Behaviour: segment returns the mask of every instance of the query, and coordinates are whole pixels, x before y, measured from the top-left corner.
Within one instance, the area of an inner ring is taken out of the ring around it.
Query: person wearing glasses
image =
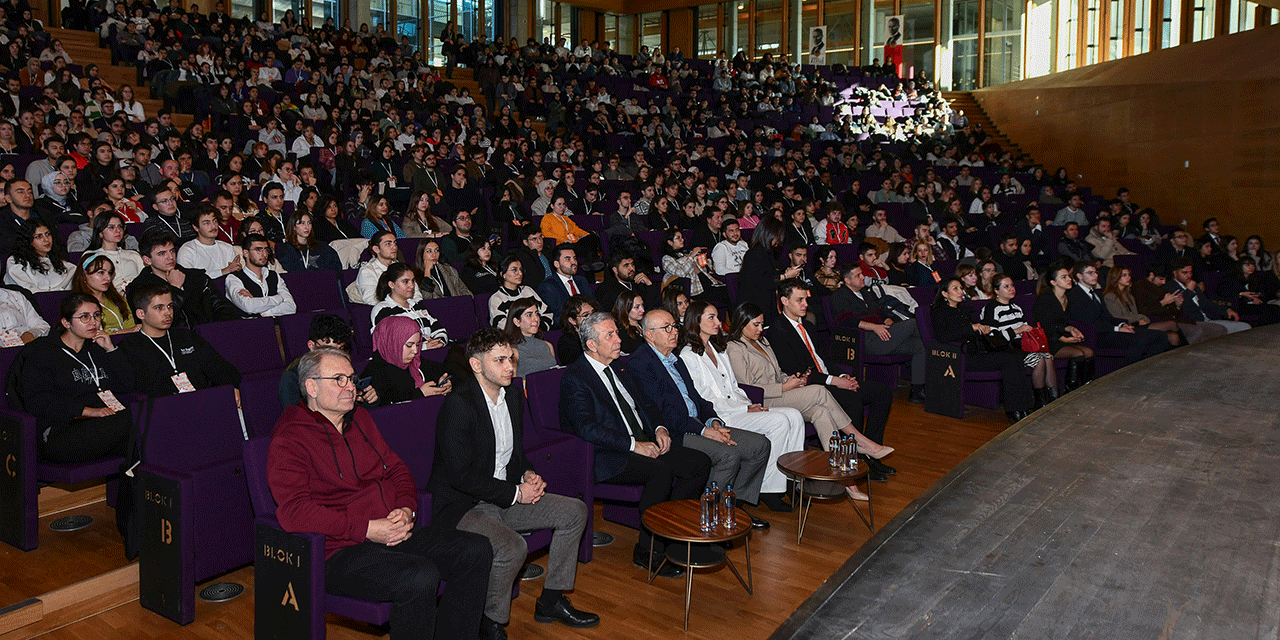
[[[136,391],[151,397],[167,396],[222,385],[238,385],[241,380],[240,372],[204,339],[190,329],[179,327],[173,329],[174,311],[173,290],[169,285],[158,282],[149,282],[135,288],[131,293],[130,302],[141,330],[124,339],[120,345],[134,373]]]
[[[196,238],[197,234],[195,228],[182,218],[179,208],[179,200],[177,194],[173,191],[167,189],[158,191],[154,196],[153,202],[155,215],[150,216],[143,224],[142,234],[152,229],[159,229],[175,235],[177,247],[181,247],[185,242]]]
[[[89,294],[71,293],[62,302],[57,333],[37,339],[24,347],[14,363],[21,406],[11,407],[35,416],[39,435],[38,454],[42,461],[57,463],[79,463],[106,457],[126,455],[132,423],[129,413],[118,397],[133,389],[132,371],[122,351],[115,347],[102,327],[102,310],[98,302]]]
[[[320,348],[305,354],[298,363],[299,390],[304,402],[288,406],[275,426],[268,454],[267,475],[281,527],[288,532],[320,532],[325,534],[325,585],[328,593],[391,603],[390,623],[393,638],[478,638],[493,557],[491,546],[484,536],[447,527],[417,525],[418,502],[414,480],[404,463],[385,442],[368,411],[355,405],[358,383],[348,354],[338,349]],[[416,324],[406,319],[413,334],[417,335]]]

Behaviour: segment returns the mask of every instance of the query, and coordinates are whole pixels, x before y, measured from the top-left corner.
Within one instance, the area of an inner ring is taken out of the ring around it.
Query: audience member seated
[[[171,285],[175,310],[174,322],[177,326],[193,329],[199,324],[243,318],[238,309],[232,305],[222,293],[215,288],[209,278],[200,270],[186,269],[177,265],[176,256],[177,239],[174,235],[161,229],[150,229],[143,233],[139,244],[144,264],[148,267],[127,287],[126,294],[131,300],[134,289],[142,284],[165,283]]]
[[[792,508],[784,499],[788,479],[778,470],[777,460],[783,453],[804,450],[804,418],[798,410],[787,407],[770,408],[752,402],[740,387],[726,351],[727,341],[721,331],[721,323],[718,311],[713,305],[703,301],[695,301],[690,304],[682,329],[684,346],[679,349],[679,355],[692,381],[697,394],[709,402],[716,415],[721,417],[735,428],[762,435],[769,441],[770,451],[761,485],[759,502],[774,511],[788,512]],[[756,518],[752,523],[764,522]]]
[[[182,245],[178,251],[178,264],[184,267],[204,271],[209,278],[215,279],[239,270],[243,267],[242,258],[236,247],[219,239],[220,231],[216,210],[208,205],[198,205],[190,217],[190,225],[195,229],[196,235],[195,240]]]
[[[306,210],[297,210],[289,218],[284,240],[275,244],[274,248],[281,266],[288,272],[297,272],[311,270],[342,270],[342,264],[337,252],[327,243],[318,239],[315,232],[314,216]]]
[[[1097,329],[1097,347],[1126,350],[1125,365],[1132,364],[1167,350],[1170,346],[1167,337],[1160,332],[1147,328],[1134,326],[1111,315],[1102,299],[1102,293],[1098,285],[1098,270],[1093,265],[1078,263],[1072,269],[1075,285],[1068,293],[1069,302],[1067,310],[1070,320],[1094,325]],[[1101,227],[1106,219],[1097,221]]]
[[[603,281],[595,290],[595,296],[603,309],[612,309],[619,296],[624,293],[638,293],[646,304],[656,304],[661,292],[647,274],[638,271],[635,257],[625,252],[616,252],[610,255],[610,268]]]
[[[498,270],[500,261],[495,257],[492,246],[492,242],[486,239],[476,238],[468,246],[460,276],[464,284],[473,295],[488,295],[496,292],[499,286]]]
[[[444,347],[448,342],[447,332],[443,325],[428,311],[424,302],[418,295],[416,281],[417,274],[413,268],[401,262],[391,264],[378,280],[377,295],[381,301],[371,309],[371,326],[376,330],[377,325],[387,318],[395,316],[407,317],[419,325],[424,342],[423,351]]]
[[[35,309],[28,297],[16,288],[0,287],[0,347],[6,348],[20,346],[48,334],[51,327]]]
[[[1056,359],[1066,359],[1068,366],[1063,390],[1069,392],[1091,381],[1094,376],[1095,363],[1093,350],[1084,344],[1084,335],[1079,329],[1071,325],[1069,312],[1070,302],[1068,293],[1074,286],[1071,266],[1063,261],[1050,265],[1040,280],[1034,306],[1034,314],[1038,325],[1045,330],[1051,353]]]
[[[308,328],[308,338],[306,344],[308,352],[326,348],[334,349],[349,353],[352,337],[352,330],[345,320],[336,315],[322,313],[313,317]],[[300,356],[287,366],[282,375],[278,390],[281,406],[286,408],[300,403],[301,396],[298,368],[301,360]],[[356,390],[356,401],[361,404],[376,405],[378,401],[376,389],[371,384]]]
[[[147,218],[143,225],[143,233],[155,229],[171,233],[175,238],[175,245],[179,247],[189,241],[195,239],[197,233],[195,227],[184,220],[179,208],[179,202],[177,194],[170,190],[159,190],[154,194],[152,203],[155,214]]]
[[[561,384],[559,405],[561,428],[594,445],[593,476],[596,482],[643,485],[639,506],[641,513],[662,501],[697,499],[707,485],[711,462],[706,454],[683,446],[673,438],[651,398],[627,368],[612,366],[620,354],[621,341],[614,320],[606,313],[596,312],[581,321],[579,326],[585,355],[567,367]],[[651,557],[660,558],[667,545],[643,527],[633,551],[633,564],[642,568],[650,567]],[[667,577],[683,577],[686,570],[671,563],[663,563],[657,575]]]
[[[993,329],[990,325],[973,322],[959,305],[964,299],[963,286],[959,279],[953,277],[945,280],[940,285],[937,299],[932,308],[933,329],[938,341],[950,343],[959,343],[966,354],[966,371],[1000,371],[1003,402],[1010,424],[1018,422],[1029,414],[1034,404],[1034,396],[1031,385],[1024,371],[1024,355],[1008,350],[999,351],[993,350],[987,338]]]
[[[1133,255],[1133,252],[1121,245],[1112,229],[1111,220],[1104,218],[1099,218],[1085,239],[1092,247],[1091,253],[1096,258],[1102,261],[1103,265],[1109,268],[1114,266],[1114,255]]]
[[[841,326],[855,327],[868,332],[865,342],[865,355],[911,355],[912,388],[908,398],[912,403],[923,403],[927,352],[920,336],[916,319],[908,308],[897,299],[884,293],[882,287],[867,287],[865,275],[859,265],[854,264],[841,267],[841,287],[832,294],[830,303],[835,322]]]
[[[516,299],[509,308],[505,334],[516,350],[519,377],[526,378],[528,375],[556,367],[557,361],[554,347],[541,337],[541,320],[536,302],[530,298]]]
[[[348,296],[351,302],[359,304],[376,305],[380,301],[377,297],[377,285],[381,277],[386,271],[390,264],[397,261],[398,247],[394,234],[387,232],[381,232],[374,235],[368,242],[368,249],[371,254],[370,259],[362,264],[352,285],[347,288]]]
[[[289,405],[275,427],[268,456],[268,482],[278,507],[276,513],[282,528],[291,532],[320,532],[325,534],[325,586],[327,593],[392,603],[390,621],[395,640],[418,638],[477,638],[493,554],[485,537],[444,526],[415,526],[418,506],[414,481],[407,468],[383,440],[367,410],[355,406],[357,380],[347,353],[324,347],[306,354],[297,365],[305,404]],[[349,456],[333,456],[335,440],[344,443]]]
[[[270,244],[266,237],[256,234],[244,236],[240,243],[244,268],[227,273],[226,284],[226,294],[233,304],[246,314],[251,316],[272,317],[297,313],[296,303],[281,275],[269,267],[272,259]]]
[[[473,295],[456,270],[452,265],[440,262],[441,250],[439,240],[435,238],[424,238],[417,248],[417,262],[421,275],[419,286],[422,298],[431,299]]]
[[[644,344],[642,321],[646,311],[643,297],[638,293],[633,292],[619,295],[616,299],[610,315],[614,320],[618,330],[622,353],[626,355],[631,355],[637,352]]]
[[[1134,327],[1144,327],[1152,330],[1165,332],[1169,345],[1176,347],[1182,344],[1177,321],[1171,320],[1163,320],[1157,321],[1139,312],[1134,295],[1134,283],[1131,270],[1127,267],[1115,267],[1109,272],[1107,285],[1103,292],[1103,299],[1108,312],[1114,317],[1125,322]]]
[[[1181,319],[1197,323],[1207,323],[1219,325],[1229,334],[1247,330],[1252,327],[1247,323],[1241,322],[1235,310],[1220,305],[1198,289],[1199,285],[1194,278],[1194,266],[1191,260],[1186,258],[1174,259],[1171,265],[1172,280],[1165,284],[1166,291],[1182,295]]]
[[[537,302],[539,313],[543,320],[543,329],[549,329],[552,325],[550,311],[542,300],[530,286],[520,284],[523,279],[523,273],[521,261],[513,256],[509,256],[502,261],[500,268],[500,273],[502,280],[502,284],[497,291],[490,296],[488,303],[490,322],[495,328],[506,329],[507,314],[509,307],[515,300],[523,298],[532,298]]]
[[[563,333],[555,346],[555,352],[559,363],[563,366],[569,366],[583,355],[583,346],[578,328],[582,320],[599,310],[597,301],[588,294],[580,294],[571,297],[566,301],[561,310],[559,326]]]
[[[66,253],[59,240],[55,239],[53,227],[37,218],[23,223],[18,229],[12,249],[13,253],[7,260],[4,280],[6,284],[20,286],[32,293],[70,290],[76,267],[65,260]]]
[[[1017,294],[1013,279],[1007,274],[998,274],[993,277],[995,296],[983,308],[979,322],[991,328],[986,338],[988,347],[1000,351],[1008,351],[1022,356],[1024,366],[1031,370],[1034,404],[1033,410],[1041,408],[1059,397],[1053,355],[1043,352],[1026,352],[1022,350],[1021,336],[1034,329],[1026,321],[1025,311],[1012,300]]]
[[[749,247],[747,242],[741,239],[741,228],[739,222],[733,218],[726,218],[721,226],[721,233],[722,239],[711,249],[711,265],[716,275],[738,274],[741,270],[744,258]]]
[[[581,500],[547,492],[547,485],[526,457],[523,439],[523,393],[510,388],[518,360],[509,335],[488,327],[474,334],[465,349],[471,373],[443,403],[436,429],[435,457],[428,487],[432,493],[432,524],[482,535],[492,544],[494,560],[490,569],[481,630],[481,638],[506,638],[503,628],[510,620],[512,586],[524,565],[527,549],[520,532],[538,529],[553,529],[544,588],[535,603],[534,620],[541,622],[560,622],[578,628],[597,626],[600,616],[575,609],[563,591],[574,590],[578,548],[591,514]],[[535,312],[531,321],[536,328],[538,319]]]
[[[360,230],[362,237],[371,238],[375,233],[388,232],[393,233],[397,239],[406,237],[399,225],[387,217],[389,207],[387,198],[379,194],[370,196],[365,217],[362,222]]]
[[[370,378],[377,395],[377,404],[382,405],[408,401],[416,398],[447,394],[453,387],[442,363],[420,357],[423,339],[419,325],[408,317],[392,316],[380,322],[374,330],[372,338],[374,353],[361,374],[361,378]]]
[[[85,462],[108,456],[127,456],[133,424],[128,409],[119,399],[123,393],[134,390],[132,372],[123,352],[115,347],[101,325],[101,306],[88,294],[71,293],[64,298],[60,308],[60,324],[56,334],[37,339],[25,346],[13,364],[22,407],[16,407],[35,417],[39,435],[37,450],[41,460],[59,463]]]
[[[564,195],[557,195],[552,198],[550,210],[541,218],[540,227],[543,237],[556,240],[557,245],[564,244],[574,248],[576,254],[582,255],[584,260],[590,259],[593,263],[585,265],[588,271],[600,271],[604,266],[594,260],[600,251],[600,240],[595,234],[582,229],[568,217],[567,201]]]
[[[1273,324],[1280,320],[1280,306],[1276,306],[1277,294],[1280,290],[1280,282],[1274,272],[1260,270],[1254,258],[1244,254],[1237,262],[1235,267],[1224,275],[1217,288],[1217,294],[1230,304],[1235,304],[1240,311],[1259,316],[1258,324],[1264,325]]]
[[[72,291],[90,295],[97,300],[103,311],[103,329],[109,334],[134,332],[140,328],[135,322],[129,305],[113,282],[115,265],[109,257],[98,253],[88,253],[83,257],[81,266],[76,272],[72,285]],[[45,324],[45,332],[49,327]]]
[[[783,281],[778,285],[776,302],[782,309],[781,316],[768,329],[769,342],[773,345],[780,369],[789,375],[800,375],[815,384],[824,386],[861,428],[857,429],[875,446],[859,447],[871,467],[872,480],[896,473],[894,469],[878,460],[893,450],[883,446],[885,431],[892,405],[892,393],[884,384],[873,380],[860,380],[848,374],[837,374],[826,364],[831,355],[824,357],[820,354],[814,325],[804,319],[808,309],[810,291],[802,282],[793,279]]]
[[[584,276],[578,275],[578,262],[575,249],[571,246],[557,245],[551,252],[554,257],[552,261],[553,274],[536,287],[536,291],[539,296],[553,312],[553,324],[560,324],[560,311],[569,298],[584,293],[590,295],[595,289]]]
[[[222,385],[238,385],[241,381],[241,374],[201,336],[188,328],[171,328],[174,318],[173,290],[166,284],[153,282],[136,287],[132,292],[131,303],[141,330],[123,340],[120,346],[133,370],[136,391],[152,397],[166,396]]]
[[[442,260],[451,264],[461,262],[472,240],[480,236],[472,234],[473,217],[470,212],[464,210],[455,212],[451,220],[452,224],[452,231],[441,237]]]
[[[932,247],[924,241],[917,240],[913,246],[913,259],[906,268],[907,280],[910,286],[936,286],[941,282],[942,277],[933,266],[934,261]]]

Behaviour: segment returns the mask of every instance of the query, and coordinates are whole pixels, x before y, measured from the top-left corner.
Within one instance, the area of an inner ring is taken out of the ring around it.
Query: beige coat
[[[798,410],[806,420],[813,423],[820,441],[825,449],[833,432],[849,427],[852,423],[848,415],[825,387],[819,384],[811,384],[783,392],[783,385],[788,378],[781,370],[772,349],[764,342],[759,343],[762,349],[752,346],[743,339],[728,342],[727,353],[734,373],[740,383],[764,388],[764,405],[768,407],[789,407]]]

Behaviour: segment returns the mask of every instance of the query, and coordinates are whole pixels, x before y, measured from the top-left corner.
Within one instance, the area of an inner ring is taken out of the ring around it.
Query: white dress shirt
[[[824,384],[830,384],[831,379],[833,378],[817,350],[818,348],[815,336],[803,328],[800,321],[794,320],[785,314],[781,315],[793,329],[801,339],[802,344],[804,344],[806,335],[808,343],[813,350],[812,354],[817,366],[817,372],[826,376],[823,380]]]
[[[630,408],[634,416],[639,420],[641,415],[636,403],[618,377],[617,371],[613,374],[617,389],[623,397],[619,398],[614,392],[614,385],[604,371],[609,367],[588,354],[584,354],[584,357],[594,370],[617,407],[621,417],[623,411],[621,403],[625,402]],[[627,434],[630,440],[630,450],[634,452],[636,443],[635,439],[628,428]],[[662,425],[655,428],[666,430]]]
[[[226,295],[234,305],[247,313],[270,317],[288,315],[296,313],[296,304],[285,284],[284,279],[277,274],[278,283],[276,295],[265,295],[269,288],[264,277],[260,277],[247,267],[238,272],[244,277],[248,278],[259,286],[264,293],[264,297],[242,296],[239,292],[245,289],[236,277],[228,277],[226,281]],[[270,269],[263,267],[264,275],[270,273]]]

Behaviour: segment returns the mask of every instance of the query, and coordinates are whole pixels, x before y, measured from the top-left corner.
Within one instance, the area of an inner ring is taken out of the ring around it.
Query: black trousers
[[[133,426],[130,414],[127,410],[111,416],[96,418],[74,418],[67,426],[51,430],[47,439],[42,437],[39,443],[40,459],[48,462],[59,463],[73,463],[86,462],[109,456],[125,457],[128,453],[129,441]]]
[[[1100,348],[1122,349],[1126,352],[1124,362],[1126,366],[1137,362],[1148,357],[1164,352],[1170,348],[1167,337],[1163,332],[1145,328],[1135,328],[1133,334],[1110,331],[1106,332],[1098,331],[1097,343]]]
[[[669,450],[656,458],[651,458],[635,453],[629,453],[627,465],[621,473],[603,481],[609,483],[643,485],[639,506],[641,513],[659,503],[670,500],[697,499],[706,486],[712,464],[710,459],[706,454],[673,443]],[[652,533],[642,528],[638,545],[645,550],[650,549],[653,543]]]
[[[325,562],[326,593],[392,603],[390,622],[392,640],[447,639],[471,639],[477,637],[484,606],[493,554],[489,540],[482,535],[450,529],[417,526],[407,540],[391,548],[371,541],[339,550]],[[441,579],[447,583],[437,608],[437,595]]]
[[[975,353],[966,355],[966,369],[970,371],[1000,371],[1004,409],[1009,412],[1030,410],[1034,405],[1032,382],[1026,373],[1024,361],[1025,354],[1022,350],[990,353]]]
[[[872,380],[858,380],[858,390],[848,390],[829,385],[825,385],[828,390],[850,417],[856,427],[869,439],[879,444],[883,444],[885,430],[893,402],[892,392],[883,383]],[[864,408],[866,409],[864,422]]]

